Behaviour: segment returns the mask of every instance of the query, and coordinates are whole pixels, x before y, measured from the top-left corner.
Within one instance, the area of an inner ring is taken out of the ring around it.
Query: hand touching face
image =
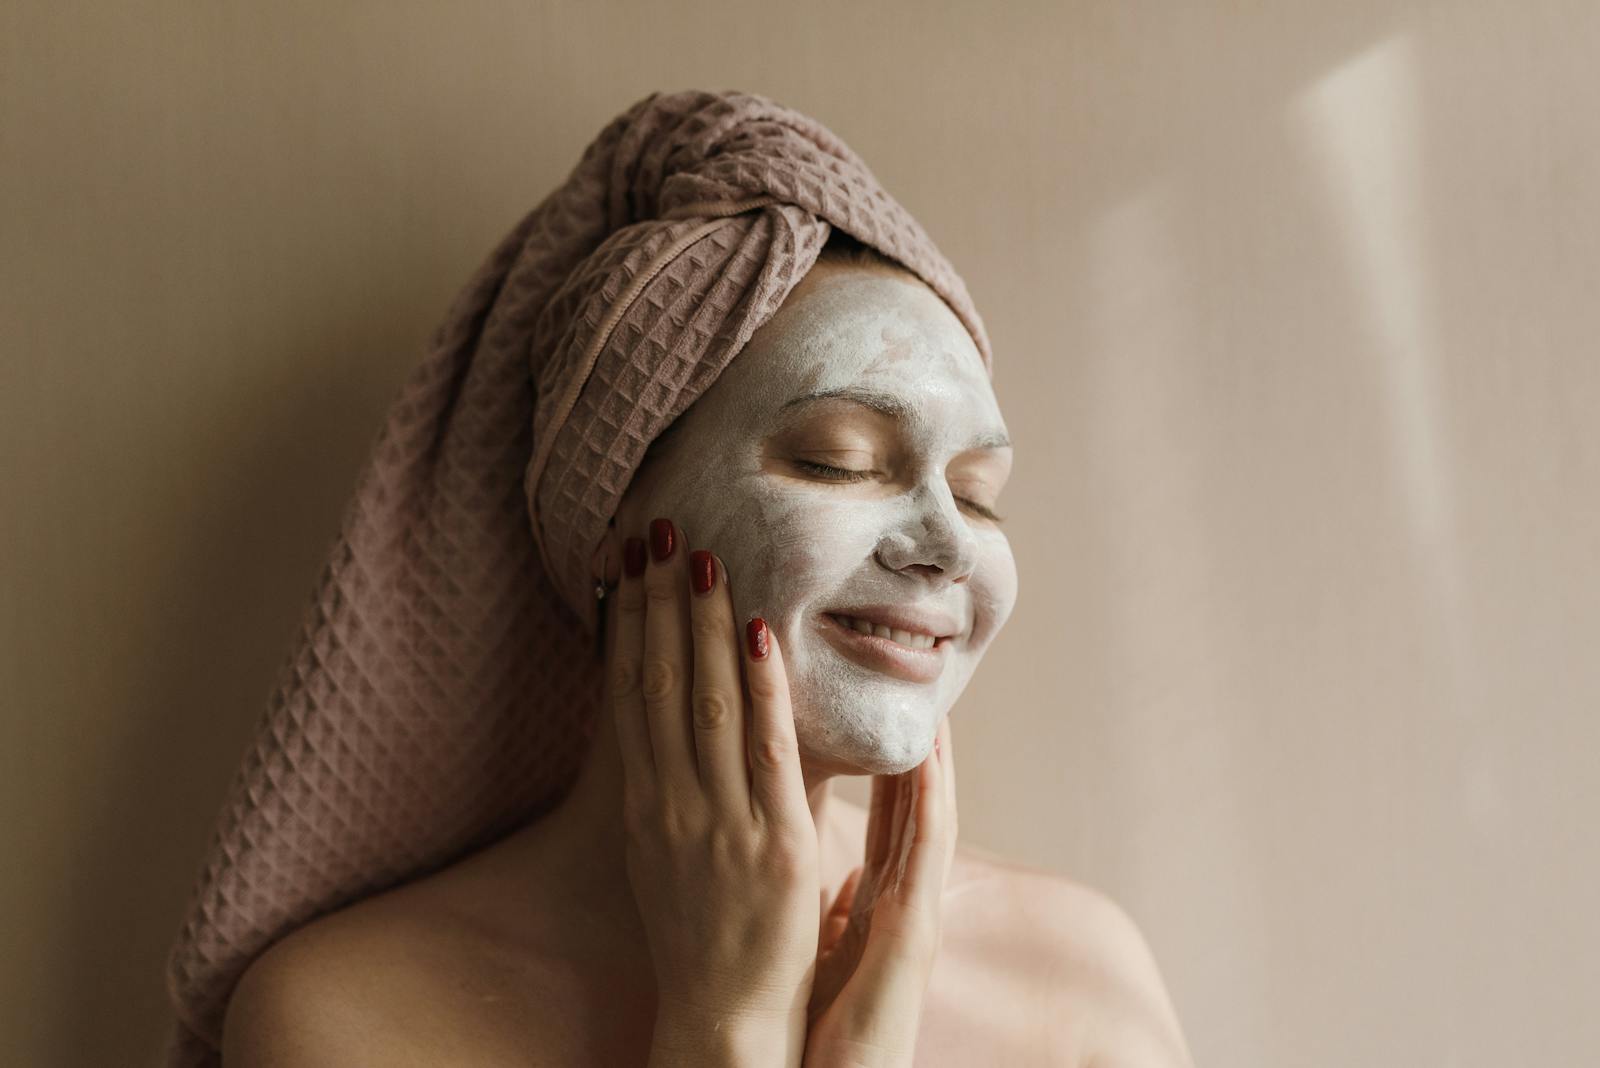
[[[761,614],[783,642],[800,751],[811,766],[843,774],[896,773],[915,767],[929,752],[938,727],[1016,602],[1017,578],[1010,547],[994,513],[1012,458],[999,406],[970,335],[936,294],[909,275],[819,262],[676,425],[635,478],[618,510],[618,528],[640,528],[655,516],[672,516],[693,544],[715,550],[727,565],[739,620]]]

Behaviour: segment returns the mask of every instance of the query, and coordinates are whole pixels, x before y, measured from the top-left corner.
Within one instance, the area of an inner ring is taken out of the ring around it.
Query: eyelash
[[[796,464],[823,477],[844,482],[855,482],[863,480],[870,473],[839,468],[804,460],[794,460]],[[998,523],[1003,522],[1002,518],[991,510],[969,498],[957,497],[957,501],[966,505],[985,518]]]

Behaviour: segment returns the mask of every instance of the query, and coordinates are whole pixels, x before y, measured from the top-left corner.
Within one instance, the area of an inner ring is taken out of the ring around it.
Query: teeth
[[[911,632],[882,625],[876,625],[866,621],[837,614],[834,618],[847,627],[864,634],[877,636],[911,648],[930,649],[935,646],[935,638],[931,635]]]

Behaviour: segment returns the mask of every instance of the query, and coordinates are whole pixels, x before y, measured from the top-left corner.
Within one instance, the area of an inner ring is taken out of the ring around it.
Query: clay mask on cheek
[[[1016,575],[1008,543],[995,525],[960,508],[946,479],[945,464],[978,433],[1004,431],[992,390],[969,336],[941,301],[921,284],[879,272],[814,270],[683,418],[644,505],[647,514],[674,517],[692,547],[716,550],[728,567],[737,620],[763,615],[782,643],[801,751],[813,766],[845,774],[898,772],[925,758],[940,720],[954,703],[1016,599]],[[910,669],[887,664],[833,614],[876,607],[915,611],[940,621],[941,649],[910,648]],[[820,477],[795,461],[841,449],[849,441],[849,469],[871,471],[868,478],[848,483]],[[843,398],[805,399],[840,390],[864,391],[879,405],[899,409],[894,418]]]

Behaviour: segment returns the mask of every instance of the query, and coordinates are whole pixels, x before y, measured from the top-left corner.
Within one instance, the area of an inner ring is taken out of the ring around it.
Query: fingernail
[[[630,537],[625,540],[624,551],[624,563],[626,574],[631,577],[642,575],[646,567],[646,549],[643,538]]]
[[[706,550],[696,550],[691,553],[691,580],[694,591],[698,594],[710,593],[715,584],[715,564],[711,553]]]
[[[768,654],[768,632],[767,625],[762,617],[757,616],[751,618],[747,624],[746,630],[747,642],[751,658],[757,660],[764,660]]]
[[[675,542],[675,530],[670,520],[666,518],[657,518],[652,520],[650,527],[651,554],[658,563],[667,560],[672,554]]]
[[[933,748],[936,755],[938,757],[941,753],[940,739],[937,735],[934,740]]]

